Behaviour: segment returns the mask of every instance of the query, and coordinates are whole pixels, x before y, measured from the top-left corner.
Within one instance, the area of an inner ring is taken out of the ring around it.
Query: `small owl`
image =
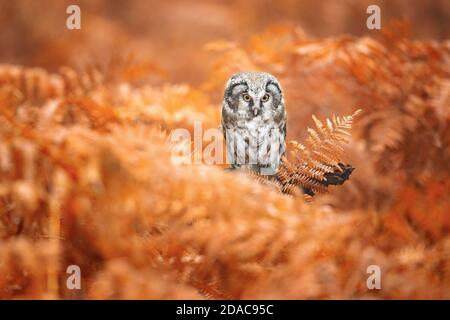
[[[227,149],[227,160],[233,168],[246,167],[260,174],[269,175],[274,174],[286,149],[285,141],[286,135],[286,114],[282,90],[278,81],[273,75],[262,72],[242,72],[232,76],[226,84],[222,109],[222,127]]]

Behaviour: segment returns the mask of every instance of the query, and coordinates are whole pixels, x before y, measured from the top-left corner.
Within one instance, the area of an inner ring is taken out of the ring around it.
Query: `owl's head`
[[[224,95],[223,116],[236,117],[243,118],[247,120],[259,116],[266,120],[271,119],[278,120],[276,119],[284,116],[284,104],[282,91],[278,80],[271,74],[263,72],[242,72],[233,75],[227,82]]]

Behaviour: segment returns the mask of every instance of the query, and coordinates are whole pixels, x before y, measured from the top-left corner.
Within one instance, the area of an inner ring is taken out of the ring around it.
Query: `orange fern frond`
[[[292,160],[288,158],[284,158],[276,174],[277,179],[281,186],[281,190],[285,193],[292,194],[294,189],[299,187],[314,193],[326,192],[328,185],[331,184],[326,174],[337,172],[343,173],[341,159],[344,152],[343,145],[349,142],[350,133],[347,131],[351,128],[354,118],[361,113],[361,108],[351,115],[341,118],[333,116],[332,120],[326,119],[326,125],[316,117],[312,116],[316,129],[308,128],[309,137],[306,140],[306,146],[295,141],[291,141],[290,144],[294,148],[291,152]]]

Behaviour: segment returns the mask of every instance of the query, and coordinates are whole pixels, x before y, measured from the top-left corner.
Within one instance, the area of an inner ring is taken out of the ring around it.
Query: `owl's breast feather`
[[[245,144],[247,145],[249,140],[253,142],[255,145],[259,146],[267,140],[274,134],[282,134],[279,129],[280,128],[279,124],[272,120],[264,120],[259,116],[247,121],[239,121],[234,129],[236,134],[246,142]]]

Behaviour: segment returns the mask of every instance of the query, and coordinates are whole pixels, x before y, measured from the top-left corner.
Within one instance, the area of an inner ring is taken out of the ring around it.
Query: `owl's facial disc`
[[[258,101],[254,95],[246,91],[242,95],[242,99],[245,106],[245,108],[249,108],[255,117],[259,112],[260,110],[259,106]]]
[[[248,102],[248,106],[253,114],[253,116],[257,116],[260,112],[261,110],[261,106],[260,104],[261,98],[260,94],[254,92],[250,90],[243,94],[243,97],[244,101]]]
[[[266,91],[270,96],[270,100],[271,100],[269,104],[274,108],[277,109],[281,104],[282,106],[283,102],[282,92],[279,86],[279,84],[272,81],[269,81],[266,87]]]

